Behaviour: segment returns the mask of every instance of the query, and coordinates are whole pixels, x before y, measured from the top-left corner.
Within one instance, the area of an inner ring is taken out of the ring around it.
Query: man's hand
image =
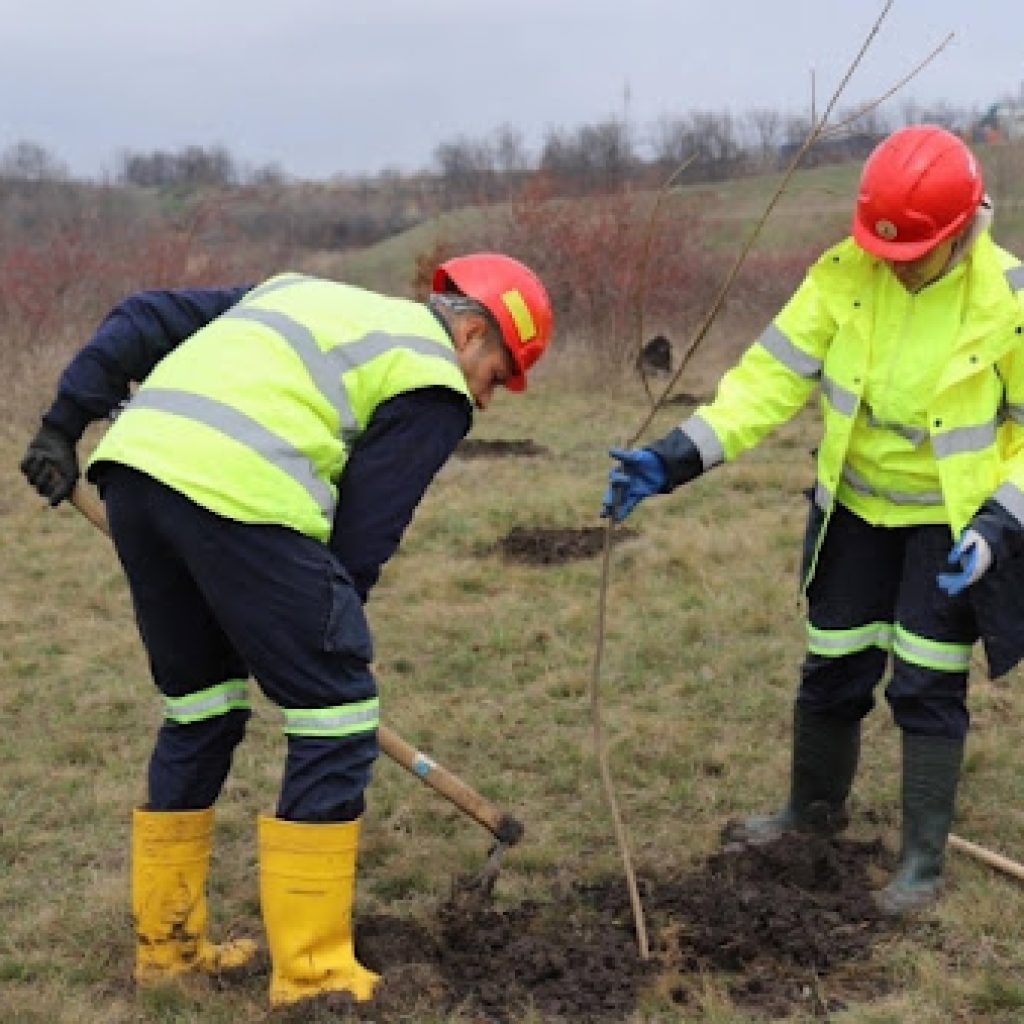
[[[960,564],[960,572],[938,574],[936,578],[938,586],[950,596],[955,596],[978,581],[993,564],[993,555],[990,545],[981,534],[970,528],[966,528],[949,553],[947,561],[952,565]]]
[[[69,497],[80,475],[74,442],[56,428],[43,424],[31,442],[20,464],[21,471],[33,487],[54,506]]]
[[[609,454],[620,461],[620,465],[609,470],[609,485],[605,492],[602,504],[601,517],[611,516],[616,523],[622,522],[639,502],[650,495],[663,492],[667,482],[666,470],[661,458],[648,448],[634,449],[611,448]]]

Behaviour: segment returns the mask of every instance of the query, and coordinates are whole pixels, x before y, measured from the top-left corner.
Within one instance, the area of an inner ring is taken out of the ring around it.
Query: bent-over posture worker
[[[873,708],[875,687],[892,661],[886,695],[902,737],[902,849],[897,872],[875,899],[885,912],[898,915],[929,905],[939,892],[968,722],[966,694],[972,644],[981,636],[993,677],[1006,672],[1024,655],[1024,564],[1020,556],[1024,520],[1024,266],[989,237],[991,210],[977,160],[960,139],[936,126],[916,125],[897,131],[876,147],[863,168],[853,220],[853,235],[821,256],[787,305],[720,383],[714,400],[648,448],[611,451],[621,464],[612,469],[603,512],[619,520],[648,495],[668,492],[752,447],[801,408],[817,386],[824,420],[801,571],[807,602],[808,644],[795,703],[790,795],[779,813],[747,819],[732,831],[738,841],[767,841],[792,828],[836,832],[847,824],[846,802],[858,763],[861,720]]]
[[[551,339],[552,311],[543,285],[528,268],[507,256],[484,253],[453,258],[437,267],[426,305],[300,274],[283,274],[252,288],[141,292],[118,305],[62,374],[59,391],[21,465],[30,482],[55,505],[70,494],[79,475],[74,446],[89,422],[112,413],[128,396],[130,382],[142,382],[92,454],[87,474],[101,489],[114,542],[127,577],[140,632],[166,709],[149,766],[147,805],[133,813],[133,908],[137,931],[136,977],[142,981],[242,965],[255,950],[250,939],[215,945],[207,939],[205,887],[215,804],[250,715],[246,681],[249,674],[284,712],[287,756],[276,814],[258,820],[261,906],[272,963],[270,998],[277,1005],[336,990],[368,1000],[378,978],[353,957],[351,917],[359,821],[377,747],[378,700],[363,602],[398,543],[426,487],[470,427],[473,407],[485,409],[497,384],[518,392]]]

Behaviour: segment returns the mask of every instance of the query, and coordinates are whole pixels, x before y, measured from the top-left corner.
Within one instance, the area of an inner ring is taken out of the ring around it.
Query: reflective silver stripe
[[[908,492],[881,490],[874,487],[863,477],[846,464],[842,471],[842,479],[854,490],[862,495],[880,497],[896,505],[924,506],[929,507],[942,506],[944,502],[942,493],[938,491]]]
[[[274,278],[258,286],[245,294],[244,299],[246,301],[260,297],[293,285],[317,279],[297,273],[288,273]]]
[[[893,647],[894,654],[903,660],[939,671],[961,672],[969,670],[972,645],[957,644],[932,640],[918,636],[897,625]]]
[[[996,423],[994,420],[987,423],[966,427],[960,427],[932,436],[932,447],[937,458],[944,458],[952,455],[980,451],[994,444],[996,435]]]
[[[882,622],[870,623],[863,626],[833,630],[823,629],[807,622],[808,649],[813,653],[829,657],[838,657],[858,652],[873,646],[889,651],[892,647],[893,629],[891,624]]]
[[[349,369],[367,362],[388,351],[399,348],[409,350],[421,355],[444,359],[457,367],[458,361],[456,353],[451,347],[432,339],[413,335],[393,335],[382,332],[373,332],[360,339],[332,349],[328,354],[339,362],[345,370]]]
[[[928,440],[928,430],[894,422],[882,420],[876,417],[870,407],[867,411],[867,420],[870,427],[876,429],[885,429],[893,432],[906,440],[915,448],[919,447]]]
[[[379,701],[376,698],[346,706],[318,709],[285,709],[286,724],[284,730],[287,734],[341,736],[375,730],[379,724]]]
[[[1016,423],[1024,425],[1024,404],[1014,403],[1007,403],[1004,407],[1005,413],[1009,416],[1007,417]]]
[[[1005,276],[1012,289],[1017,290],[1024,289],[1024,264],[1020,264],[1007,270]]]
[[[822,361],[799,348],[772,322],[757,340],[769,353],[790,370],[802,377],[816,380],[821,375]]]
[[[721,443],[714,431],[700,416],[693,415],[680,425],[680,429],[687,435],[697,448],[701,456],[703,466],[705,471],[724,462],[724,451]]]
[[[249,707],[247,684],[243,681],[235,681],[217,685],[179,698],[165,697],[165,718],[170,721],[185,723],[200,721],[226,713],[234,709]]]
[[[294,319],[278,311],[243,305],[232,309],[223,315],[227,318],[249,320],[269,328],[285,340],[291,347],[303,364],[317,389],[337,412],[341,426],[341,436],[349,443],[361,432],[346,391],[340,377],[341,370],[333,363],[329,353],[324,352],[309,329]]]
[[[997,488],[993,496],[995,500],[1009,512],[1024,526],[1024,492],[1014,484],[1006,482]]]
[[[819,480],[816,480],[814,490],[814,502],[817,507],[825,511],[830,508],[834,500],[832,492]]]
[[[318,390],[337,412],[341,426],[341,437],[350,445],[361,432],[342,379],[344,373],[390,351],[402,349],[430,357],[441,358],[457,366],[458,358],[453,349],[439,341],[414,335],[394,335],[382,332],[372,332],[357,340],[337,345],[324,352],[308,328],[288,315],[277,311],[243,305],[230,310],[223,316],[256,322],[274,331],[288,343],[302,362]]]
[[[132,398],[128,408],[150,409],[184,417],[201,423],[256,451],[307,491],[327,520],[333,516],[334,500],[331,488],[318,477],[308,457],[290,442],[265,427],[244,413],[214,399],[177,389],[143,388]]]
[[[843,415],[852,416],[856,410],[859,396],[847,389],[842,387],[827,376],[823,376],[821,383],[821,389],[833,407]]]
[[[855,491],[863,495],[872,496],[876,496],[876,491],[866,481],[866,480],[857,474],[845,464],[842,471],[842,479]]]

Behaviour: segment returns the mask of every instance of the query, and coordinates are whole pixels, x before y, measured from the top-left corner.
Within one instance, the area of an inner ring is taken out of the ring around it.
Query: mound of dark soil
[[[499,542],[498,547],[506,559],[516,562],[535,565],[554,565],[595,556],[603,550],[605,527],[592,527],[579,529],[567,528],[535,528],[515,527]],[[613,545],[638,536],[637,532],[628,528],[620,527],[613,531],[611,539]]]
[[[466,459],[485,458],[517,457],[533,457],[548,454],[548,449],[529,439],[515,440],[499,440],[465,439],[457,447],[454,453],[457,457]]]
[[[774,843],[709,856],[703,874],[686,876],[651,892],[655,911],[675,923],[661,951],[665,962],[686,973],[711,970],[733,976],[726,986],[735,1002],[770,1016],[781,1016],[798,1008],[824,1013],[839,1011],[851,998],[864,999],[885,991],[888,981],[877,969],[867,965],[872,943],[890,923],[880,916],[870,896],[869,868],[873,863],[891,865],[892,858],[879,841],[858,843],[791,834]]]
[[[871,946],[888,924],[877,915],[868,894],[868,868],[892,860],[880,844],[791,836],[767,846],[711,855],[696,871],[640,874],[640,885],[651,949],[648,962],[638,958],[632,914],[624,878],[581,879],[549,898],[502,909],[479,899],[452,899],[427,926],[384,915],[358,921],[359,957],[385,977],[376,999],[355,1011],[361,1019],[384,1024],[444,1016],[455,1011],[478,1024],[511,1024],[530,1010],[549,1024],[619,1024],[636,1012],[641,996],[696,1007],[709,976],[752,1016],[776,1018],[799,1012],[823,1018],[853,1001],[867,1001],[887,991],[891,982],[883,970],[870,962]]]

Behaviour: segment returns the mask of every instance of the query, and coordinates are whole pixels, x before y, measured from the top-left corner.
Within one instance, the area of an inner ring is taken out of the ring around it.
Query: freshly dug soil
[[[639,881],[652,953],[647,963],[639,960],[631,908],[624,878],[580,879],[545,899],[500,909],[481,898],[454,897],[427,926],[384,915],[361,919],[357,923],[358,954],[364,963],[385,976],[375,1000],[354,1010],[360,1019],[385,1024],[458,1013],[476,1024],[512,1024],[530,1010],[549,1024],[616,1024],[627,1020],[644,999],[647,1006],[688,1005],[695,1010],[709,980],[753,1017],[776,1018],[799,1012],[823,1019],[852,1002],[866,1002],[888,990],[892,982],[883,968],[870,962],[871,946],[890,924],[878,916],[868,895],[868,868],[875,863],[891,867],[892,856],[879,844],[790,835],[770,845],[711,855],[697,870],[684,873],[640,873]]]
[[[458,458],[472,459],[477,458],[526,457],[533,457],[548,454],[549,450],[529,439],[515,440],[500,440],[464,439],[456,448],[454,453]]]
[[[504,557],[511,561],[535,565],[556,565],[571,561],[595,556],[603,550],[605,527],[571,528],[535,528],[515,527],[497,544]],[[638,536],[637,532],[628,528],[620,527],[613,531],[611,539],[612,545]]]

